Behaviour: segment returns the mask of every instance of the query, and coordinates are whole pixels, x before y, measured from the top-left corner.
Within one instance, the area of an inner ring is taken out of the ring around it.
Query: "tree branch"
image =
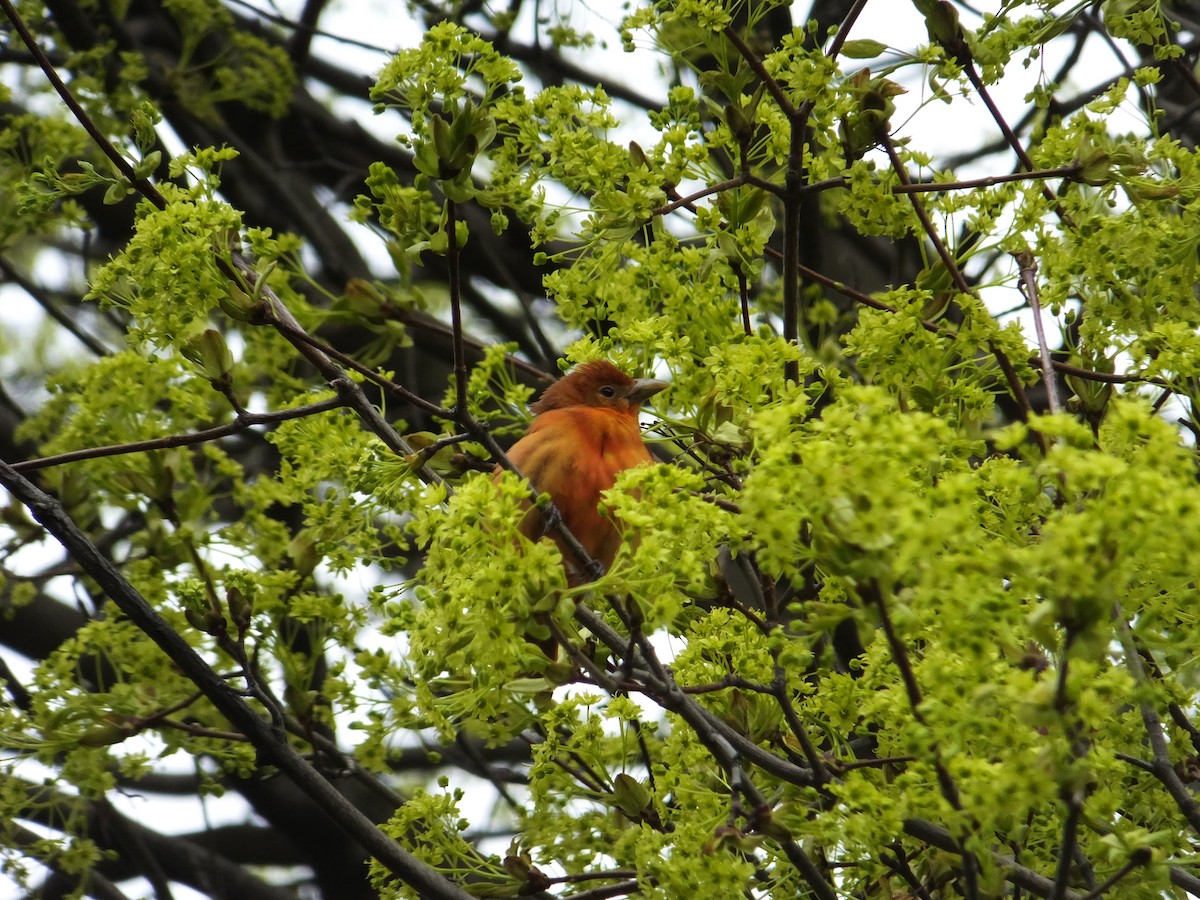
[[[264,757],[275,764],[335,822],[405,883],[436,900],[469,900],[471,896],[392,841],[319,774],[291,746],[284,735],[277,732],[253,710],[144,599],[109,560],[99,553],[58,502],[35,486],[9,465],[0,461],[0,482],[52,534],[134,625],[154,641],[236,729],[247,736]]]

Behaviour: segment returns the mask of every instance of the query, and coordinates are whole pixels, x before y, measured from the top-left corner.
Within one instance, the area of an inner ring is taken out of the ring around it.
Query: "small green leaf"
[[[123,201],[130,194],[130,187],[126,181],[117,181],[110,184],[104,195],[103,199],[104,205],[114,205]]]
[[[841,55],[853,59],[869,59],[877,57],[888,49],[887,45],[876,40],[868,39],[861,39],[857,40],[849,40],[844,43],[841,50]]]
[[[633,820],[640,817],[651,801],[651,793],[644,784],[626,773],[619,773],[614,780],[614,795],[618,806],[625,815]]]

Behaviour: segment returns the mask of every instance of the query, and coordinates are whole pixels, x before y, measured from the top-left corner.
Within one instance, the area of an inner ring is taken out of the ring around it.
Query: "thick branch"
[[[147,602],[75,524],[59,502],[35,486],[9,465],[0,461],[0,482],[64,547],[86,573],[94,579],[126,617],[158,645],[234,727],[249,738],[265,760],[276,765],[333,820],[406,884],[435,900],[469,900],[471,896],[392,841],[344,797],[292,748],[285,735],[276,731],[243,700]]]

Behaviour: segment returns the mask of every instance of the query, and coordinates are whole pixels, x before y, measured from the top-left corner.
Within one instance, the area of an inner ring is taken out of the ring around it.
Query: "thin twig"
[[[771,182],[745,174],[741,174],[727,180],[706,187],[686,196],[677,196],[670,202],[651,210],[649,215],[654,217],[667,215],[681,208],[692,209],[695,202],[708,196],[730,190],[744,185],[751,184],[775,194],[782,194],[782,189]]]
[[[1059,177],[1069,179],[1077,177],[1083,168],[1079,163],[1066,166],[1043,170],[1023,171],[977,178],[940,182],[916,182],[888,185],[888,191],[895,195],[904,195],[917,193],[936,193],[983,188],[1011,182],[1041,180]],[[849,187],[850,181],[842,175],[807,184],[802,190],[806,193]]]
[[[1032,310],[1043,374],[1043,380],[1046,388],[1048,408],[1052,414],[1061,411],[1057,380],[1044,328],[1037,284],[1037,261],[1030,251],[1022,251],[1013,255],[1019,267],[1019,288]]]
[[[1018,157],[1023,167],[1030,172],[1035,169],[1033,161],[1022,145],[1018,137],[1009,125],[992,98],[970,55],[969,47],[964,39],[960,46],[967,48],[959,54],[959,61],[972,84],[1000,129],[1006,141]],[[1055,194],[1043,183],[1041,187],[1042,196],[1051,204],[1060,220],[1067,226],[1074,228],[1074,222],[1064,209]]]
[[[787,118],[792,121],[796,121],[799,116],[799,110],[787,97],[778,81],[768,72],[763,62],[745,41],[743,37],[733,25],[729,25],[724,28],[723,34],[734,46],[737,51],[759,78]]]
[[[868,0],[856,0],[841,22],[835,35],[826,51],[826,57],[832,60],[839,55],[844,44],[849,36],[853,26],[861,14]]]
[[[14,268],[4,257],[0,255],[0,271],[11,281],[23,289],[53,319],[95,355],[102,357],[109,355],[111,351],[101,342],[81,328],[77,322],[59,308],[58,303],[45,291]]]
[[[918,761],[918,757],[903,755],[902,756],[874,757],[865,759],[833,760],[830,765],[838,774],[864,768],[877,768],[887,765],[898,765]]]
[[[727,674],[717,681],[697,685],[681,686],[683,692],[690,695],[699,695],[718,692],[723,690],[736,689],[767,695],[775,695],[772,686],[758,682],[751,681],[733,674]]]
[[[1163,725],[1157,713],[1147,701],[1141,701],[1140,708],[1146,733],[1153,755],[1150,771],[1161,783],[1193,830],[1200,832],[1200,805],[1179,776],[1171,759],[1169,746],[1164,735]],[[1126,663],[1137,685],[1145,685],[1148,681],[1133,632],[1117,604],[1114,608],[1117,631],[1125,652]]]
[[[816,778],[819,787],[830,779],[829,773],[821,757],[803,725],[787,692],[787,681],[784,669],[778,662],[778,655],[777,651],[772,654],[776,657],[775,669],[775,679],[772,687],[775,698],[793,735],[799,743],[806,759]]]
[[[626,882],[620,882],[616,884],[571,894],[571,900],[609,900],[613,898],[636,894],[640,891],[641,887],[638,880],[634,879]],[[649,881],[653,885],[653,878]]]
[[[369,367],[304,330],[295,322],[277,321],[272,323],[279,332],[294,342],[298,341],[326,355],[362,375],[389,393],[410,404],[436,417],[451,418],[453,412],[427,400],[396,382],[381,375]]]
[[[1130,859],[1124,866],[1082,898],[1082,900],[1097,900],[1102,897],[1116,884],[1136,869],[1146,866],[1153,858],[1153,852],[1148,848],[1139,848],[1131,854]]]
[[[892,862],[886,855],[881,854],[881,860],[894,872],[904,879],[912,890],[915,896],[923,900],[934,900],[908,864],[907,857],[901,843],[897,841],[891,845]]]
[[[78,527],[58,500],[45,493],[6,463],[0,461],[0,483],[54,536],[127,618],[166,653],[182,674],[201,690],[219,712],[252,741],[264,762],[278,766],[295,785],[395,875],[423,895],[442,900],[470,900],[469,894],[408,852],[384,833],[297,753],[295,749],[203,660],[178,631],[166,622]]]
[[[125,177],[140,193],[160,210],[165,209],[168,203],[150,180],[138,176],[130,164],[92,120],[67,87],[10,0],[0,0],[0,7],[21,38],[60,97],[92,139],[121,175]]]
[[[595,872],[580,873],[548,878],[547,881],[553,884],[570,884],[588,881],[618,878],[635,878],[637,874],[634,870],[619,869]]]
[[[924,232],[933,245],[940,259],[951,276],[956,288],[961,294],[974,296],[974,292],[928,215],[923,204],[915,194],[910,194],[909,198]],[[1032,414],[1032,408],[1024,388],[1011,362],[1001,348],[989,339],[988,347],[1001,369],[1011,394],[1018,405],[1023,419],[1027,421]],[[910,183],[908,173],[890,136],[884,135],[883,144],[894,171],[902,183]],[[1045,437],[1036,429],[1033,434],[1042,451],[1046,450]]]
[[[663,669],[655,656],[653,660],[662,674],[653,672],[644,684],[632,686],[649,696],[653,696],[663,707],[678,714],[696,728],[702,728],[705,733],[716,732],[737,749],[746,760],[785,781],[802,786],[812,786],[815,782],[811,772],[760,747],[687,695],[674,679]],[[626,639],[617,632],[585,602],[577,602],[575,608],[574,617],[613,652],[619,654],[626,649]]]
[[[1101,372],[1082,368],[1060,360],[1052,360],[1054,369],[1064,374],[1087,380],[1109,384],[1122,384],[1139,383],[1150,384],[1167,388],[1174,388],[1171,384],[1165,380],[1157,377],[1149,378],[1136,375],[1127,375]]]
[[[207,738],[231,742],[249,742],[250,740],[246,735],[233,731],[213,729],[190,723],[177,721],[167,718],[163,718],[156,723],[156,727],[169,728],[180,731],[194,737]]]
[[[184,446],[207,442],[238,433],[259,425],[271,424],[312,415],[342,407],[346,405],[342,398],[334,397],[319,402],[295,408],[264,413],[240,412],[234,420],[227,424],[191,433],[84,449],[13,463],[12,468],[18,471],[32,471],[84,460]]]
[[[460,417],[468,415],[468,392],[467,369],[464,350],[461,299],[460,249],[458,244],[456,206],[454,200],[446,199],[446,232],[448,241],[446,254],[448,275],[448,286],[450,303],[455,387],[455,408],[456,416]]]
[[[914,720],[923,726],[927,723],[920,709],[923,699],[907,650],[895,629],[881,588],[877,581],[871,580],[862,591],[862,599],[875,607],[880,619],[880,626],[886,639],[893,662],[898,668]],[[932,755],[932,763],[942,795],[952,808],[959,812],[964,812],[957,786],[942,761],[939,749],[934,742],[930,747]],[[964,893],[969,897],[978,897],[977,873],[978,862],[960,839],[956,838],[963,861]]]

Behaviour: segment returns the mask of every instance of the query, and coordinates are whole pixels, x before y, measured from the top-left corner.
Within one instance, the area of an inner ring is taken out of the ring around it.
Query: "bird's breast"
[[[600,493],[613,485],[617,474],[625,469],[652,461],[634,415],[611,410],[578,407],[549,411],[538,416],[527,434],[508,452],[511,460],[539,491],[550,493],[557,500],[567,498],[595,509]]]
[[[587,407],[571,407],[547,411],[537,416],[529,431],[509,452],[510,460],[530,481],[537,491],[549,494],[567,526],[592,557],[609,566],[620,542],[619,534],[610,519],[602,515],[598,508],[601,493],[612,487],[618,474],[625,469],[651,462],[651,457],[643,441],[635,414]],[[540,516],[531,514],[521,530],[534,539],[545,531]]]

